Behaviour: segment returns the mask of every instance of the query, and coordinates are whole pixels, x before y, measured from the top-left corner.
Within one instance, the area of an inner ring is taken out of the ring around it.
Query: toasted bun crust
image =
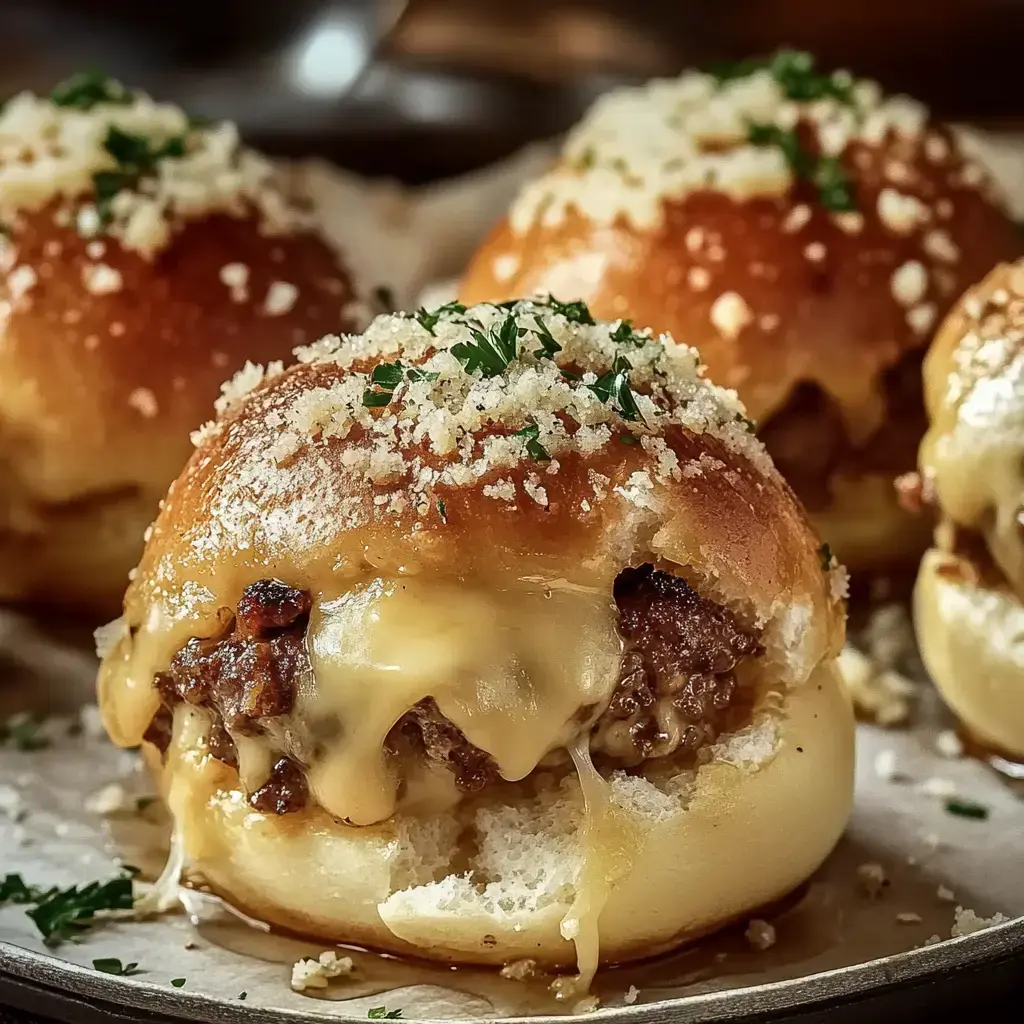
[[[825,537],[854,570],[897,553],[912,531],[882,482],[913,467],[913,452],[924,426],[917,391],[901,394],[886,384],[887,371],[922,354],[936,323],[963,289],[997,262],[1021,251],[1011,223],[980,169],[965,158],[948,132],[904,98],[881,101],[876,91],[859,104],[859,123],[848,107],[833,100],[791,102],[766,71],[722,86],[699,74],[614,94],[600,101],[571,136],[561,162],[526,191],[481,247],[463,278],[460,295],[468,303],[541,293],[586,300],[600,317],[627,317],[696,346],[714,381],[737,389],[761,430],[786,409],[799,385],[814,385],[838,408],[847,440],[830,459],[820,453],[824,441],[812,421],[805,424],[806,484],[780,460],[802,499],[829,530]],[[849,179],[853,211],[837,213],[824,204],[817,187],[768,162],[774,151],[745,142],[746,122],[790,126],[796,118],[809,159],[835,155]],[[863,481],[869,498],[833,488],[831,507],[814,497],[822,478],[834,473]],[[865,507],[879,524],[877,550],[862,550],[859,536]],[[775,456],[771,430],[765,440]]]
[[[387,619],[383,646],[390,673],[344,727],[348,749],[363,749],[362,726],[394,692],[401,703],[386,708],[386,729],[430,688],[410,690],[409,675],[477,641],[457,624],[462,593],[509,593],[526,580],[550,585],[535,607],[556,624],[554,645],[581,651],[591,665],[613,651],[599,697],[576,698],[581,672],[572,670],[556,686],[570,692],[568,703],[539,683],[553,654],[536,619],[518,633],[531,682],[529,702],[518,688],[492,728],[467,737],[502,763],[498,752],[474,735],[532,738],[518,703],[539,703],[546,716],[568,723],[583,706],[605,706],[618,677],[622,646],[606,611],[581,635],[572,618],[610,607],[613,583],[623,567],[649,561],[680,575],[759,632],[753,723],[719,738],[706,763],[666,781],[667,791],[619,772],[608,784],[623,795],[635,863],[601,922],[602,960],[646,954],[717,925],[788,890],[814,869],[837,838],[850,808],[852,717],[835,681],[833,661],[843,642],[845,571],[823,558],[799,504],[746,427],[734,397],[701,379],[693,351],[609,324],[593,323],[585,309],[526,302],[507,308],[457,307],[423,318],[380,316],[360,338],[326,340],[248,393],[229,387],[230,404],[172,486],[125,599],[123,626],[100,669],[100,706],[116,743],[138,744],[159,703],[152,681],[189,638],[217,636],[246,586],[269,576],[312,595],[306,647],[319,658],[325,617],[371,579],[393,580],[406,594],[444,594],[414,641],[410,621]],[[505,783],[422,818],[400,804],[382,818],[311,810],[274,820],[244,811],[237,774],[207,757],[209,722],[180,704],[163,782],[190,859],[216,888],[267,919],[321,935],[444,959],[498,962],[530,954],[563,965],[573,947],[558,931],[580,854],[579,792],[571,768],[541,769],[543,748]],[[503,912],[456,869],[460,830],[471,813],[482,840],[478,872],[512,894],[519,911]],[[763,833],[772,850],[766,872],[739,871],[740,837]],[[376,663],[369,619],[361,617],[341,630],[362,666]],[[342,700],[328,654],[313,663],[315,698]],[[506,341],[516,353],[489,376],[464,369],[487,344],[495,354]],[[543,841],[544,882],[524,880],[519,849]],[[808,804],[815,809],[809,828],[779,829],[778,817],[801,822]],[[664,914],[666,889],[695,893]],[[323,889],[320,896],[294,876],[300,862]],[[623,377],[603,401],[597,394],[610,371]],[[491,687],[471,676],[459,701]],[[695,780],[697,799],[684,810],[678,794]],[[504,708],[505,690],[496,682],[490,704]],[[680,870],[695,871],[699,885],[682,885]],[[341,819],[375,821],[357,829]]]
[[[142,548],[142,535],[167,487],[190,454],[189,432],[204,420],[224,378],[251,360],[288,359],[292,348],[351,322],[343,311],[353,296],[346,269],[261,164],[243,171],[256,156],[236,147],[229,156],[239,167],[233,195],[208,196],[194,207],[175,208],[172,182],[147,235],[137,226],[151,211],[140,206],[133,235],[130,220],[84,238],[75,222],[92,209],[91,178],[72,176],[68,193],[56,195],[46,179],[27,197],[16,165],[5,163],[5,145],[31,147],[34,137],[22,121],[31,112],[35,129],[49,117],[72,117],[44,101],[22,96],[0,119],[0,218],[10,231],[0,251],[0,594],[0,598],[55,603],[106,613],[115,606]],[[86,128],[103,127],[106,118],[150,117],[133,131],[156,133],[162,118],[181,113],[138,101],[132,106],[101,107],[79,115]],[[210,158],[219,128],[195,132],[195,160]],[[194,176],[229,173],[202,163]],[[195,184],[184,159],[181,189]],[[269,226],[266,213],[272,204],[280,216]],[[86,163],[94,155],[86,147],[77,157]],[[145,201],[126,189],[128,201]],[[61,173],[81,172],[78,163]]]
[[[1004,586],[991,586],[977,580],[977,574],[966,560],[944,551],[930,550],[923,559],[914,593],[915,629],[922,658],[941,695],[975,739],[1002,755],[1024,760],[1024,656],[1019,639],[1024,628],[1024,608],[1018,595]]]
[[[499,964],[527,957],[559,968],[574,964],[574,948],[558,931],[572,901],[571,878],[577,869],[575,844],[581,809],[574,781],[513,806],[476,809],[474,826],[489,851],[473,866],[496,883],[480,894],[451,862],[464,818],[420,819],[398,816],[376,827],[352,829],[316,809],[282,817],[260,815],[248,807],[233,770],[203,753],[201,733],[183,732],[164,769],[156,756],[150,758],[194,869],[228,900],[258,919],[330,942],[344,940],[395,953],[448,961]],[[852,806],[853,728],[849,701],[830,661],[762,722],[775,735],[776,754],[763,763],[746,762],[740,749],[723,749],[715,761],[670,785],[668,794],[639,778],[622,777],[612,784],[616,800],[640,833],[642,845],[628,875],[617,884],[599,919],[601,962],[616,962],[650,955],[698,937],[783,897],[817,869],[841,836]],[[751,842],[757,846],[758,871],[749,870]]]

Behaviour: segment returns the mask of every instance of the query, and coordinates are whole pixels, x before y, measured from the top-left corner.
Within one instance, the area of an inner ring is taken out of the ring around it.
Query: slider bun
[[[398,816],[374,827],[350,828],[318,809],[281,817],[253,812],[238,789],[237,774],[203,752],[202,734],[186,739],[187,749],[173,748],[165,769],[150,756],[194,869],[231,902],[258,919],[330,942],[342,939],[386,951],[448,961],[499,964],[527,957],[562,968],[574,964],[573,945],[560,936],[559,924],[571,905],[581,807],[575,780],[530,799],[481,807],[472,823],[481,850],[470,866],[490,883],[481,892],[452,861],[465,818],[448,815],[425,819]],[[852,806],[853,732],[849,700],[832,664],[820,668],[778,708],[696,773],[680,775],[670,796],[640,776],[618,776],[613,796],[640,834],[643,846],[628,876],[618,882],[599,919],[602,962],[649,956],[705,934],[784,897],[816,871],[844,830]],[[766,744],[779,750],[767,764],[756,765],[758,749]],[[757,848],[757,871],[750,870],[751,844]]]
[[[694,351],[590,322],[587,312],[528,302],[504,309],[486,306],[440,313],[430,332],[413,317],[381,317],[359,338],[327,339],[299,353],[299,363],[247,390],[239,380],[163,504],[100,669],[100,704],[107,730],[119,745],[138,745],[160,702],[152,684],[190,637],[218,637],[245,588],[269,576],[312,595],[311,632],[325,602],[380,577],[415,592],[441,585],[494,594],[538,578],[551,587],[536,605],[551,620],[580,592],[604,609],[622,568],[649,562],[687,579],[697,591],[757,629],[761,646],[751,712],[742,725],[719,736],[698,763],[665,761],[654,775],[608,772],[613,798],[637,839],[636,855],[600,917],[601,961],[646,955],[718,926],[784,894],[807,877],[825,857],[844,828],[852,801],[852,712],[836,676],[835,657],[844,640],[843,569],[827,565],[798,501],[746,427],[735,397],[701,379]],[[559,935],[580,869],[580,795],[574,772],[535,759],[523,782],[499,782],[441,812],[422,816],[402,807],[376,824],[353,827],[315,804],[277,817],[252,810],[236,770],[210,756],[210,722],[205,711],[179,704],[164,765],[150,752],[189,861],[215,889],[267,921],[322,937],[439,959],[497,963],[528,955],[559,966],[573,962],[573,944]],[[456,358],[473,337],[494,337],[509,325],[521,355],[499,376],[469,375]],[[589,389],[625,352],[639,419],[629,420]],[[367,407],[383,371],[401,359],[402,380],[391,400]],[[432,611],[446,650],[461,643],[446,602]],[[392,660],[399,662],[412,635],[401,622],[387,638]],[[550,460],[538,461],[518,432],[532,425]],[[545,333],[560,349],[556,359],[531,357]],[[609,621],[595,643],[612,642],[617,673],[620,642]],[[567,647],[576,642],[575,623],[559,617]],[[758,871],[749,871],[749,843],[758,846]],[[411,381],[409,367],[437,378]]]
[[[920,465],[944,517],[961,527],[979,534],[993,560],[1018,595],[1024,594],[1024,543],[1018,514],[1024,505],[1024,261],[997,266],[975,287],[968,291],[942,325],[924,364],[925,394],[931,424],[920,449]]]
[[[460,289],[463,302],[491,301],[539,293],[586,300],[600,318],[627,317],[696,346],[714,381],[737,389],[782,474],[790,480],[826,539],[853,571],[916,557],[928,534],[896,506],[890,481],[912,467],[924,425],[920,394],[919,362],[935,325],[966,286],[1021,249],[1012,224],[982,171],[964,157],[949,131],[930,121],[924,108],[900,96],[884,100],[872,82],[853,83],[859,122],[848,105],[829,99],[804,104],[787,100],[768,70],[718,86],[711,76],[696,73],[611,93],[599,102],[569,136],[561,158],[547,174],[528,185],[470,262]],[[778,149],[746,142],[748,122],[785,126],[799,118],[801,144],[808,154],[835,153],[849,179],[854,210],[838,213],[826,206],[815,185],[794,179]]]
[[[943,551],[931,550],[923,558],[914,593],[915,630],[923,662],[944,700],[964,724],[972,737],[996,752],[1019,760],[1024,757],[1024,651],[1019,640],[1024,633],[1024,611],[1019,596],[1006,587],[982,583],[968,561]]]
[[[307,217],[278,186],[272,167],[238,144],[232,125],[187,131],[183,112],[139,98],[127,105],[100,105],[85,113],[26,95],[11,101],[0,118],[0,220],[8,229],[0,260],[0,599],[59,604],[107,615],[116,607],[160,498],[191,452],[188,433],[204,420],[224,378],[251,361],[288,359],[292,349],[348,322],[342,311],[352,299],[352,286],[337,254],[316,234]],[[114,165],[100,141],[113,122],[135,137],[162,139],[185,131],[192,159],[166,161],[175,175],[152,186],[155,197],[128,187],[119,197],[125,211],[102,230],[95,218],[93,174]],[[43,138],[51,130],[70,140],[64,158],[47,163]],[[7,153],[33,152],[37,164],[8,163]]]

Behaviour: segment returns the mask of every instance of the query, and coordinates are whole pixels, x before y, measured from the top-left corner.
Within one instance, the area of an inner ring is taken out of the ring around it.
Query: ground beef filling
[[[756,636],[741,626],[729,610],[700,597],[684,580],[646,565],[621,571],[613,590],[624,647],[619,682],[609,705],[596,723],[591,743],[597,753],[627,766],[682,751],[694,751],[717,737],[738,692],[734,669],[742,658],[760,653]],[[211,712],[210,753],[223,762],[237,768],[236,736],[269,737],[271,722],[285,719],[293,712],[300,679],[309,669],[304,640],[311,601],[309,595],[274,580],[262,580],[245,589],[231,623],[219,638],[189,640],[154,682],[162,702],[144,737],[165,753],[170,743],[174,707],[183,702]],[[450,769],[460,790],[476,793],[500,777],[491,755],[472,745],[429,697],[404,714],[388,737],[389,746],[401,746]],[[285,814],[305,807],[309,794],[303,765],[281,752],[267,780],[248,796],[252,806],[264,813]]]
[[[717,738],[737,697],[736,667],[741,659],[760,653],[757,637],[741,626],[729,610],[701,597],[684,580],[647,564],[623,570],[616,579],[613,592],[619,612],[619,630],[625,642],[618,687],[596,727],[592,742],[595,751],[628,765],[681,752],[691,753]]]

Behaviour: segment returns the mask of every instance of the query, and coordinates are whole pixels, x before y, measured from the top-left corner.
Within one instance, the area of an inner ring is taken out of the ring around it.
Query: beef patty
[[[741,626],[730,610],[703,598],[683,580],[647,564],[620,572],[613,589],[624,647],[617,688],[594,728],[591,741],[594,752],[625,767],[680,751],[693,752],[716,737],[737,695],[736,667],[741,659],[760,653],[757,635]],[[213,720],[209,743],[211,755],[237,768],[236,736],[277,736],[293,711],[301,679],[310,671],[305,642],[311,596],[270,578],[250,585],[242,594],[233,621],[219,638],[189,640],[154,682],[162,702],[144,737],[165,753],[170,743],[174,707],[182,702],[209,710]],[[434,700],[427,697],[402,716],[389,735],[389,746],[404,741],[428,760],[448,766],[461,790],[474,793],[500,778],[497,767],[489,754],[472,745],[457,727],[441,714]],[[280,753],[267,780],[249,795],[251,805],[266,813],[284,814],[303,808],[309,799],[304,769],[295,759]]]

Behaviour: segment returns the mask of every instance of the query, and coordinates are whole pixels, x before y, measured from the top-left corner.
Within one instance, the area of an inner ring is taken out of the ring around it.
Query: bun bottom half
[[[401,813],[376,827],[349,827],[317,808],[278,817],[254,812],[239,789],[235,771],[205,753],[205,719],[195,714],[179,723],[164,768],[151,747],[148,752],[175,820],[188,867],[236,907],[268,923],[329,942],[349,942],[388,952],[451,962],[499,964],[530,957],[549,967],[574,965],[575,946],[560,934],[560,924],[572,905],[580,865],[579,828],[584,815],[575,773],[540,780],[531,795],[512,785],[451,811],[420,818]],[[806,683],[757,711],[752,726],[720,741],[710,764],[655,782],[617,772],[610,781],[612,804],[628,816],[636,842],[599,918],[600,959],[607,964],[662,952],[780,899],[807,879],[829,854],[846,825],[853,801],[853,713],[833,661],[818,668]]]
[[[961,557],[932,549],[924,555],[914,592],[914,620],[919,648],[924,663],[943,699],[975,739],[999,753],[1024,760],[1024,606],[1014,592],[973,582],[970,566]]]

